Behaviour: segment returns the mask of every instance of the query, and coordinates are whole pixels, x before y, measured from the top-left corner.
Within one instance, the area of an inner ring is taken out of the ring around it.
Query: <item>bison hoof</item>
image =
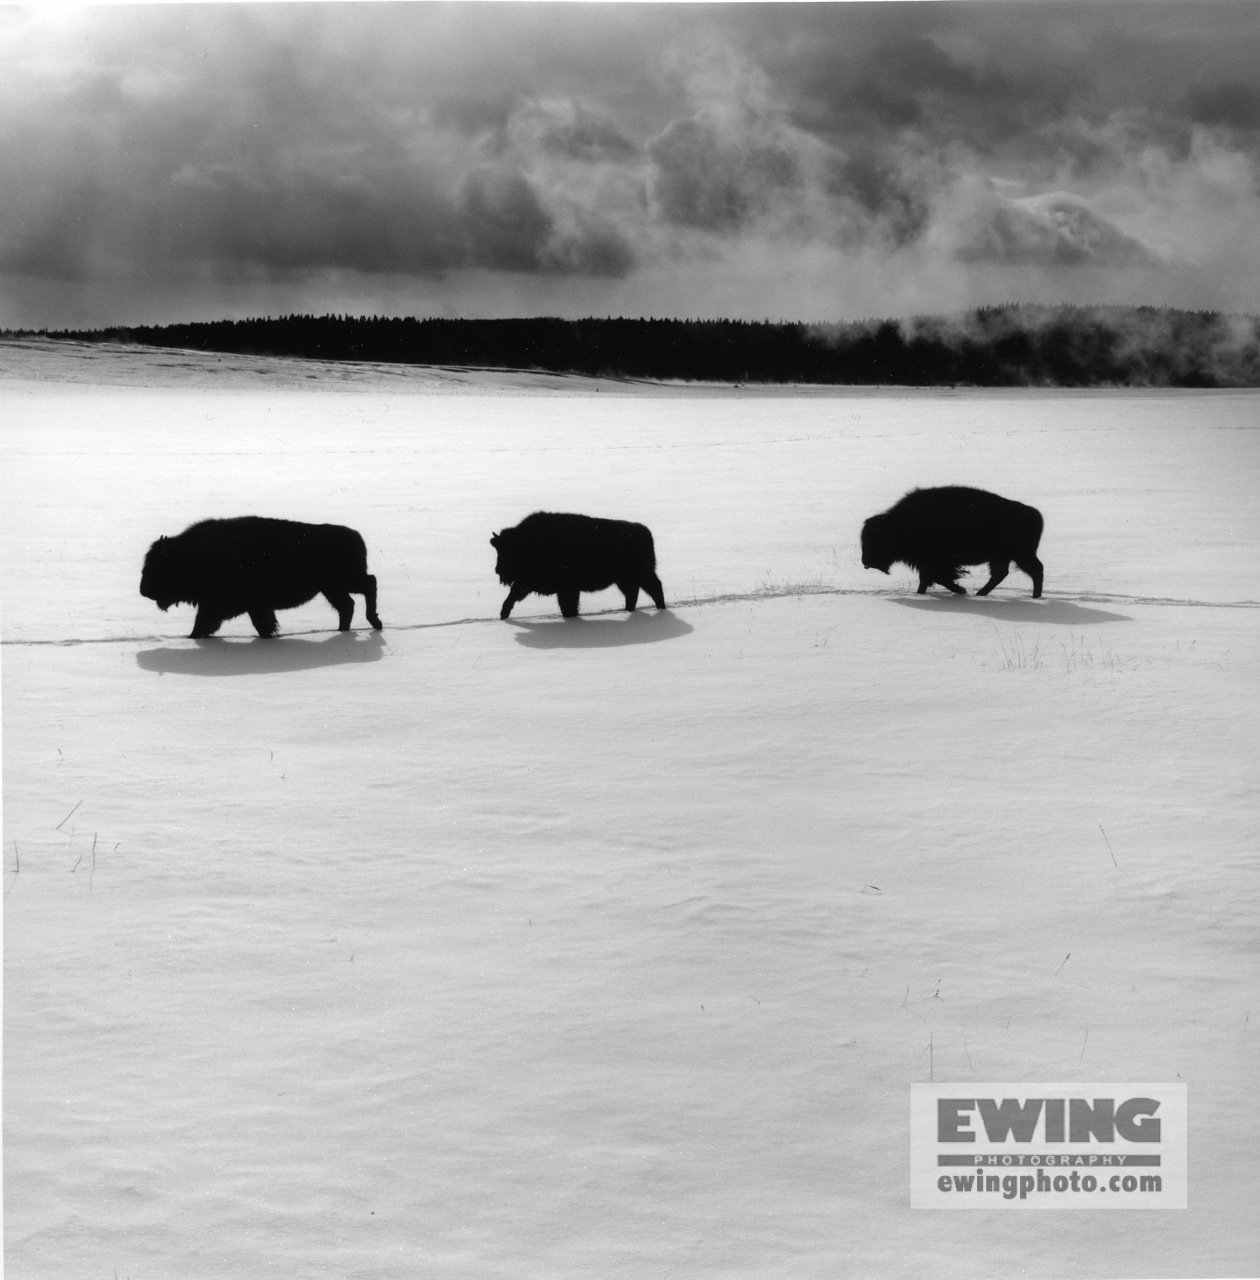
[[[383,629],[383,625],[379,617],[373,615],[368,619],[372,630],[379,631]]]

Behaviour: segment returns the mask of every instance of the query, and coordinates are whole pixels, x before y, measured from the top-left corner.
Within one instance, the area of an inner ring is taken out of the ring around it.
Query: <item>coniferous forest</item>
[[[819,324],[730,320],[521,318],[492,320],[290,315],[281,317],[78,331],[40,331],[47,338],[326,360],[545,371],[610,378],[784,384],[1030,387],[1235,387],[1260,385],[1260,318],[1157,308],[1008,305],[982,308],[957,316]]]

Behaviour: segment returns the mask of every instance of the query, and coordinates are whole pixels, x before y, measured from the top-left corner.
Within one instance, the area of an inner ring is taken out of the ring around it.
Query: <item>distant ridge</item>
[[[1260,387],[1260,318],[1156,307],[989,306],[959,315],[829,324],[780,323],[721,320],[528,318],[488,320],[289,315],[284,317],[78,331],[39,331],[42,337],[91,342],[116,342],[227,353],[462,367],[532,370],[626,379],[865,385],[1033,387]]]

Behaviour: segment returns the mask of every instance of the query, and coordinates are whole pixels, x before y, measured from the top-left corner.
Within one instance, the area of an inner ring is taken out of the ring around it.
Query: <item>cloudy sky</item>
[[[1260,312],[1260,0],[991,0],[987,3],[567,4],[456,2],[166,5],[0,9],[0,326],[150,323],[301,311],[433,315],[659,315],[834,319],[949,311],[992,301],[1135,302]]]

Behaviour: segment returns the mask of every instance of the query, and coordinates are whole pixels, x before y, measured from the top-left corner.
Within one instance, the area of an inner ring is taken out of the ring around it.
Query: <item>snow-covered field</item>
[[[1260,394],[708,391],[249,360],[2,349],[6,1255],[9,1276],[450,1278],[1239,1276],[1260,1273],[1257,956],[1260,721]],[[909,1085],[926,1080],[1189,1082],[1190,1209],[1157,1213],[913,1212],[908,1199]],[[162,614],[136,591],[147,544],[200,518],[251,512],[352,525],[366,536],[386,630],[340,635],[323,601],[281,615],[283,638],[263,643],[240,618],[213,641],[190,642],[191,609]],[[910,571],[863,572],[856,548],[860,522],[915,484],[974,483],[1036,505],[1045,515],[1046,599],[1033,602],[1018,570],[989,600],[914,597]],[[590,617],[566,623],[535,597],[502,624],[489,534],[540,507],[640,519],[653,528],[670,611],[622,615],[617,592],[582,598]]]

